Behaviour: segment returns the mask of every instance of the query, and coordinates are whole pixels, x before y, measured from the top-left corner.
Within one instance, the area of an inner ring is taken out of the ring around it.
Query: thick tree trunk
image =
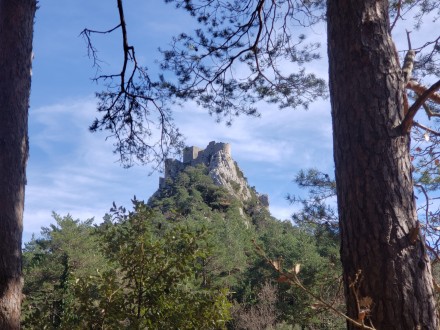
[[[25,172],[28,150],[28,138],[27,134],[29,98],[30,93],[33,23],[36,6],[36,0],[0,0],[0,329],[20,329],[20,316],[22,280],[21,263],[22,222],[24,202]]]
[[[334,139],[334,151],[341,236],[341,253],[348,315],[354,319],[359,319],[361,309],[368,310],[365,325],[371,324],[378,329],[438,329],[438,323],[435,305],[430,264],[423,244],[420,240],[414,243],[410,238],[410,230],[416,226],[417,219],[413,191],[413,185],[409,152],[409,135],[397,136],[393,129],[403,120],[403,85],[401,72],[389,31],[388,0],[328,0],[328,44],[330,75],[330,86]],[[350,324],[349,329],[356,328]]]

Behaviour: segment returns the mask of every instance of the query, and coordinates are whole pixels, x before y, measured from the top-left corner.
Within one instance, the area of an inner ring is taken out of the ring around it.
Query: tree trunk
[[[357,321],[363,308],[367,312],[366,325],[372,325],[378,329],[438,329],[438,323],[433,292],[431,269],[424,245],[420,240],[412,242],[410,232],[416,225],[417,220],[409,151],[410,135],[397,135],[394,129],[403,119],[403,80],[394,45],[389,32],[388,0],[329,0],[327,9],[330,86],[334,141],[334,153],[341,238],[341,255],[348,315]],[[355,325],[349,324],[349,329],[355,329]]]
[[[20,329],[20,317],[22,281],[21,262],[22,222],[24,203],[25,172],[28,153],[28,113],[31,77],[31,67],[33,23],[36,6],[36,0],[0,0],[0,329]]]

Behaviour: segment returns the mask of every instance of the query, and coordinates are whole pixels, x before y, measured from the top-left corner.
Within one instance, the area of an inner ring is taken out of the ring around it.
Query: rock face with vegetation
[[[165,164],[164,177],[160,178],[159,187],[159,194],[161,189],[166,189],[166,186],[180,174],[183,170],[189,166],[194,167],[200,165],[206,166],[208,176],[212,178],[214,184],[224,187],[230,193],[244,202],[250,201],[255,194],[261,205],[267,208],[269,207],[269,200],[267,195],[263,194],[259,194],[249,186],[245,177],[238,165],[233,159],[231,155],[231,147],[229,143],[211,141],[205,149],[200,148],[195,146],[187,147],[183,150],[183,160],[181,161],[174,159],[166,159]]]

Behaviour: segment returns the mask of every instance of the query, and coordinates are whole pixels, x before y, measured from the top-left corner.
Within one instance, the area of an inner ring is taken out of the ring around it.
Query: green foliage
[[[306,43],[303,31],[290,29],[290,19],[296,15],[302,17],[293,24],[311,25],[321,20],[324,15],[322,10],[323,0],[309,1],[278,1],[276,5],[270,2],[250,1],[233,1],[229,2],[196,0],[165,0],[187,11],[196,18],[200,26],[193,33],[186,31],[175,37],[171,48],[163,51],[162,69],[172,71],[177,77],[178,82],[162,81],[162,85],[167,86],[173,96],[186,99],[190,98],[206,108],[220,119],[225,118],[229,124],[233,117],[242,114],[259,116],[255,103],[262,100],[271,103],[278,103],[281,108],[290,107],[307,107],[315,99],[326,95],[326,85],[324,81],[312,73],[307,73],[304,64],[320,58],[318,50],[319,43]],[[272,63],[294,62],[294,65],[282,72]],[[238,65],[243,69],[239,71],[232,69]]]
[[[256,192],[252,189],[252,198],[245,202],[229,194],[225,189],[214,184],[205,166],[187,168],[150,199],[148,206],[134,199],[134,210],[130,212],[115,205],[99,226],[93,227],[91,219],[83,223],[69,217],[61,218],[56,216],[57,224],[43,229],[42,238],[32,240],[25,248],[26,299],[23,328],[70,329],[98,328],[109,329],[219,329],[227,327],[243,328],[248,319],[255,319],[254,324],[266,324],[285,328],[318,324],[327,313],[311,309],[313,301],[302,291],[283,282],[276,282],[279,274],[255,252],[254,240],[273,259],[282,259],[285,270],[301,263],[301,281],[314,292],[334,301],[339,286],[338,239],[337,232],[324,224],[305,222],[299,225],[275,220],[259,202]],[[272,302],[263,301],[262,295],[268,295]],[[232,303],[234,319],[230,315]]]
[[[259,245],[270,259],[282,261],[283,269],[289,270],[293,268],[295,264],[301,264],[301,271],[299,276],[304,285],[312,291],[322,296],[326,289],[325,297],[333,299],[337,292],[339,284],[338,278],[341,270],[338,261],[338,237],[332,236],[326,240],[322,240],[317,236],[311,235],[308,228],[295,226],[289,221],[273,221],[267,223],[265,228],[261,230]],[[278,300],[277,307],[280,314],[279,319],[290,324],[298,324],[304,326],[313,324],[318,321],[316,317],[317,311],[312,309],[313,300],[303,291],[296,287],[280,282],[278,286]],[[249,271],[248,277],[252,284],[251,296],[262,280],[276,279],[278,275],[274,269],[263,260],[259,259]],[[322,237],[329,233],[324,230]]]
[[[175,226],[165,231],[158,230],[153,221],[155,213],[141,202],[135,202],[135,211],[127,214],[122,209],[114,209],[115,224],[106,222],[98,232],[103,245],[103,251],[109,261],[115,265],[115,269],[86,278],[76,279],[75,294],[79,298],[74,307],[76,315],[81,315],[76,320],[78,328],[93,327],[112,329],[128,328],[133,329],[222,329],[229,319],[229,304],[226,290],[212,290],[196,287],[194,279],[199,271],[199,260],[206,257],[206,251],[200,247],[205,239],[205,233],[191,231],[184,225]]]
[[[196,283],[201,268],[200,260],[208,256],[204,248],[206,232],[190,230],[185,224],[159,229],[156,214],[142,203],[135,201],[135,211],[127,213],[121,208],[114,208],[112,220],[108,217],[99,227],[93,229],[91,220],[84,223],[72,220],[70,216],[63,218],[56,216],[57,225],[42,229],[43,238],[31,240],[24,251],[26,284],[25,289],[26,297],[23,314],[23,328],[53,329],[57,328],[72,329],[94,328],[113,329],[127,328],[134,329],[164,329],[168,328],[191,329],[222,329],[230,318],[229,313],[228,291],[221,288],[202,288]]]
[[[326,222],[318,223],[311,221],[305,221],[299,226],[295,226],[290,222],[281,222],[273,218],[265,208],[261,207],[256,192],[252,189],[252,198],[246,202],[232,199],[232,203],[225,209],[216,208],[216,198],[198,198],[210,190],[210,196],[226,194],[223,188],[214,185],[203,165],[195,168],[189,167],[174,180],[169,182],[164,191],[159,192],[158,197],[151,200],[149,204],[164,211],[175,209],[172,219],[187,223],[194,230],[206,229],[208,235],[207,244],[210,254],[206,259],[202,259],[202,285],[210,287],[223,287],[227,285],[233,293],[230,298],[247,310],[253,310],[253,306],[258,303],[258,291],[268,281],[273,281],[278,277],[274,269],[255,253],[255,248],[251,243],[253,238],[272,259],[283,257],[286,270],[298,263],[302,264],[300,276],[306,285],[314,291],[332,300],[340,298],[339,281],[340,268],[339,261],[339,240],[338,233],[333,226],[328,226]],[[316,311],[311,308],[313,301],[302,291],[283,283],[277,283],[276,322],[305,325],[320,324],[321,320],[316,314],[330,316],[327,312]],[[311,171],[298,177],[302,187],[312,189],[315,197],[320,200],[333,196],[335,187],[334,182],[327,176],[316,171]],[[180,196],[194,196],[185,201],[191,204],[191,212],[184,212],[178,208]],[[315,215],[304,203],[303,216],[311,220]],[[326,212],[325,219],[329,218]]]
[[[230,195],[227,190],[214,184],[212,180],[207,174],[207,168],[203,164],[196,167],[187,167],[175,180],[170,182],[158,195],[149,201],[149,205],[165,214],[169,214],[174,222],[178,220],[184,223],[195,231],[206,230],[207,238],[204,243],[206,249],[210,251],[209,255],[201,259],[202,275],[201,282],[203,286],[218,288],[227,287],[235,292],[237,283],[241,282],[241,276],[252,258],[256,257],[251,241],[255,233],[249,223],[250,219],[241,213],[242,202]]]
[[[171,213],[173,217],[177,216],[186,216],[190,214],[209,214],[213,211],[226,212],[231,208],[237,206],[237,201],[230,195],[226,189],[215,185],[211,178],[207,174],[207,170],[206,166],[201,164],[196,167],[187,167],[175,180],[168,183],[165,188],[160,191],[158,196],[153,197],[148,203],[154,208],[158,208],[163,214]]]
[[[331,178],[328,174],[320,172],[316,169],[308,169],[307,171],[301,170],[296,177],[295,181],[300,188],[306,189],[308,194],[307,198],[291,195],[287,196],[288,201],[293,204],[302,204],[302,209],[294,214],[292,218],[296,224],[312,230],[311,235],[316,227],[324,226],[335,233],[338,231],[338,221],[337,212],[335,208],[336,186],[335,180]]]
[[[174,181],[169,181],[167,186],[154,198],[150,200],[149,204],[165,213],[173,209],[172,221],[183,222],[196,231],[202,229],[206,230],[208,237],[205,245],[210,252],[209,257],[201,259],[202,268],[200,280],[203,286],[219,288],[226,286],[233,292],[230,298],[251,311],[258,302],[258,291],[266,282],[275,280],[277,276],[273,268],[257,255],[251,242],[254,238],[267,254],[272,258],[283,258],[286,269],[299,262],[302,266],[301,276],[307,286],[333,300],[339,288],[339,236],[333,227],[306,221],[300,226],[295,226],[290,222],[281,222],[273,218],[265,208],[261,207],[256,192],[252,189],[252,198],[246,202],[237,200],[229,195],[230,205],[224,209],[216,207],[219,197],[228,194],[223,188],[214,185],[204,166],[186,168]],[[304,325],[321,322],[316,316],[317,312],[311,308],[313,302],[303,291],[280,282],[277,286],[276,319],[291,324],[299,324]],[[314,191],[317,198],[325,192],[330,196],[334,193],[334,182],[324,175],[315,171],[303,176],[303,187],[315,185],[317,178],[323,178],[324,183]],[[185,196],[186,210],[179,207],[182,196]],[[306,179],[310,182],[306,186]]]
[[[103,256],[99,252],[97,240],[91,234],[93,230],[92,224],[93,218],[83,222],[74,219],[69,215],[62,217],[54,213],[53,216],[56,223],[42,229],[40,238],[34,238],[26,244],[23,253],[23,270],[25,281],[23,292],[25,296],[22,309],[23,329],[47,329],[58,328],[63,324],[68,306],[73,298],[71,290],[71,277],[87,277],[98,269],[107,269],[107,264]]]

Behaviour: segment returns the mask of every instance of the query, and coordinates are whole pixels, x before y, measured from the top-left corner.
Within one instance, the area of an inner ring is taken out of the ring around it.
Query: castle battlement
[[[185,147],[183,151],[183,163],[190,163],[196,159],[197,159],[200,152],[203,152],[203,149],[200,148],[195,146],[190,146],[192,147]]]
[[[167,178],[174,178],[187,166],[195,166],[201,164],[205,164],[208,168],[214,154],[221,152],[227,157],[231,157],[231,148],[229,143],[226,143],[211,141],[205,149],[194,146],[184,148],[183,153],[183,160],[181,161],[174,159],[166,159],[165,162],[164,174],[164,178],[160,178],[159,184],[161,188],[164,185]]]
[[[238,167],[237,163],[232,159],[231,152],[231,147],[229,143],[211,141],[205,149],[194,146],[184,148],[182,161],[174,159],[165,159],[164,177],[159,179],[159,188],[165,188],[170,179],[172,182],[187,166],[196,166],[202,164],[206,166],[208,174],[212,179],[215,185],[222,186],[242,201],[246,201],[252,198],[251,190],[243,174]],[[268,195],[256,194],[262,206],[267,208],[269,204]]]
[[[183,163],[188,164],[194,166],[202,163],[208,166],[212,155],[218,152],[222,151],[226,156],[231,156],[231,148],[229,143],[226,143],[211,141],[205,149],[201,149],[201,148],[194,146],[184,148],[183,153]]]

